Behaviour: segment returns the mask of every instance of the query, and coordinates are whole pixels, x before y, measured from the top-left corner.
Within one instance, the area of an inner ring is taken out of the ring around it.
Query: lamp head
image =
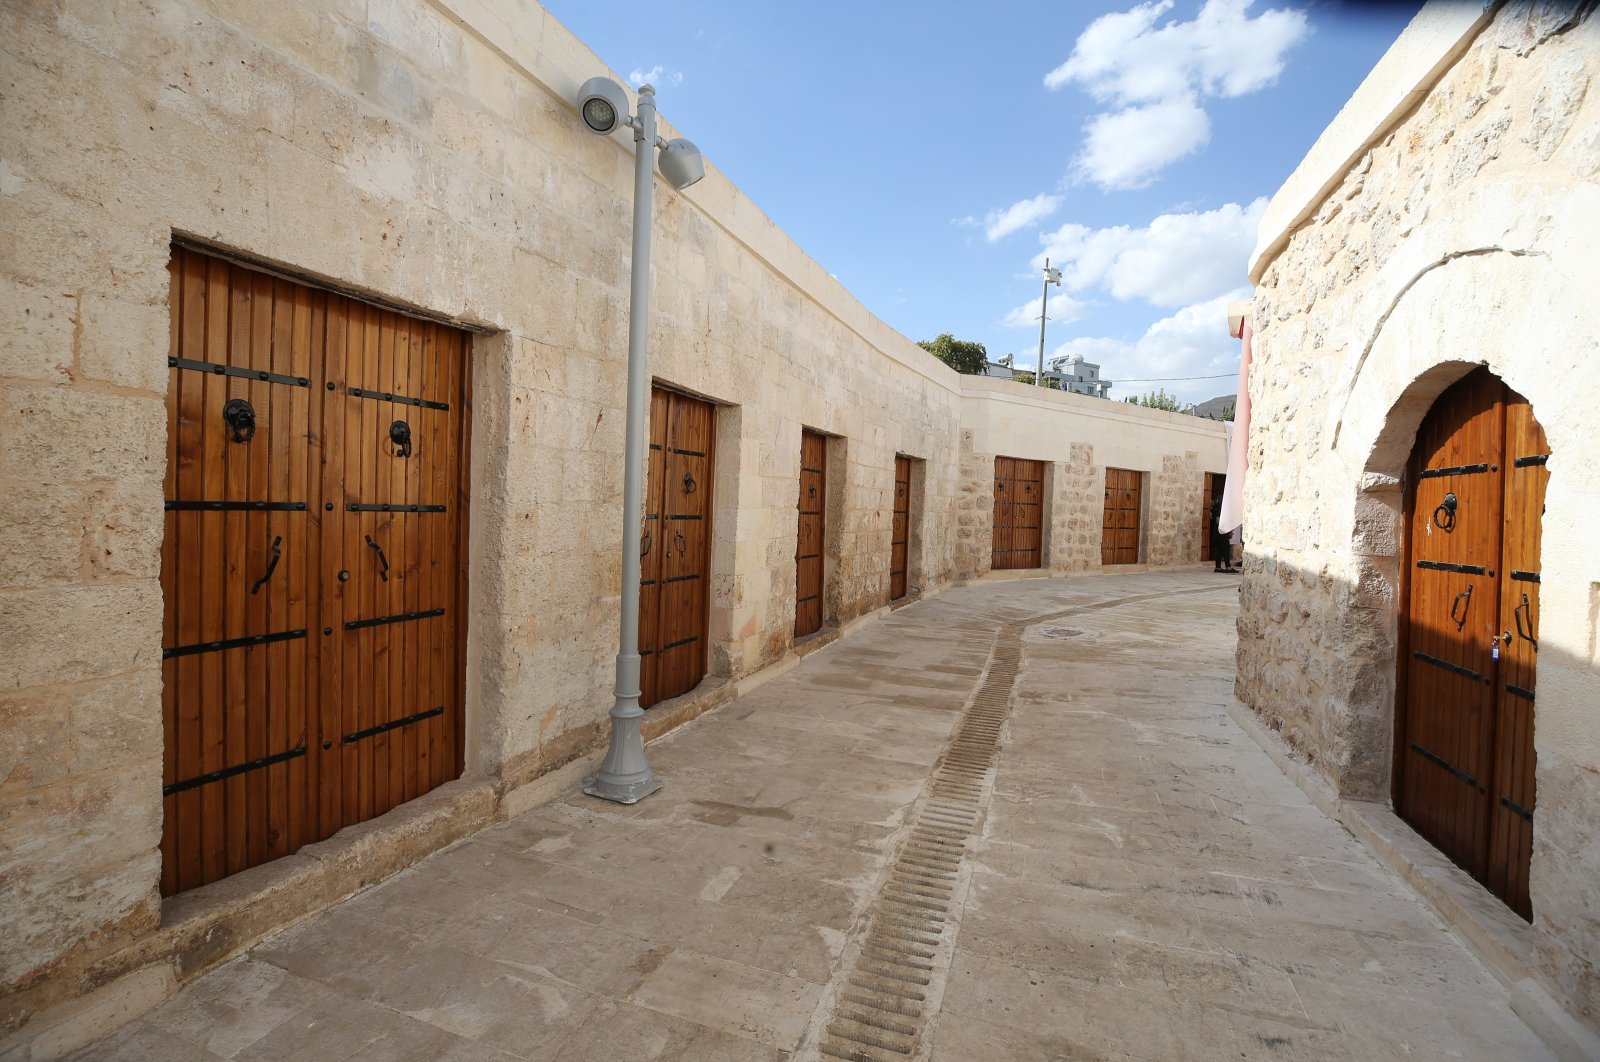
[[[584,124],[593,132],[600,135],[608,135],[627,122],[629,114],[629,102],[626,93],[618,83],[602,75],[586,80],[580,88],[575,101]]]
[[[704,177],[705,169],[702,155],[693,143],[684,138],[673,138],[662,147],[659,157],[659,168],[662,175],[674,189],[681,191]]]
[[[1057,286],[1061,286],[1062,275],[1060,270],[1049,266],[1045,267],[1045,276],[1046,282]]]

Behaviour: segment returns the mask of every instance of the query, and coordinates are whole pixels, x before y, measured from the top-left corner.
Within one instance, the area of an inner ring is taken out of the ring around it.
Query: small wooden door
[[[1540,526],[1546,485],[1548,446],[1527,402],[1486,370],[1477,370],[1444,393],[1422,423],[1408,471],[1405,611],[1397,721],[1396,808],[1422,835],[1525,918],[1531,919],[1528,879],[1535,800],[1533,726],[1538,613]]]
[[[165,531],[162,550],[164,769],[163,894],[187,890],[283,855],[426,791],[459,773],[464,510],[462,459],[467,419],[465,338],[461,333],[260,273],[198,252],[176,248],[173,255]]]
[[[1204,489],[1201,501],[1200,526],[1200,558],[1202,562],[1213,560],[1212,543],[1226,478],[1225,473],[1204,473]],[[1231,563],[1231,556],[1223,559]]]
[[[1042,532],[1043,462],[1002,456],[995,459],[994,506],[991,568],[995,570],[1040,568],[1042,563]]]
[[[822,625],[823,551],[825,535],[825,476],[826,438],[819,433],[807,429],[802,432],[801,463],[798,502],[798,530],[796,556],[796,607],[794,635],[799,637],[818,631]]]
[[[645,707],[689,691],[699,684],[706,674],[709,607],[709,579],[714,447],[715,405],[656,386],[652,393],[646,505],[641,543],[641,587],[640,604],[641,706]]]
[[[1141,472],[1107,467],[1106,476],[1102,547],[1102,565],[1138,563],[1141,497]]]
[[[911,458],[897,455],[895,459],[895,478],[892,521],[890,569],[890,600],[898,600],[906,595],[909,545],[909,521]]]

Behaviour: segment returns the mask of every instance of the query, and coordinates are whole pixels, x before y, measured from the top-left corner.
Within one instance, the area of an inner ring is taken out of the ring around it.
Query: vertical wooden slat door
[[[909,519],[911,459],[897,454],[895,460],[891,539],[890,576],[890,600],[898,600],[906,595],[908,585]]]
[[[318,599],[308,522],[321,480],[317,458],[304,444],[311,431],[312,378],[326,301],[320,295],[208,257],[180,252],[170,262],[172,323],[168,397],[169,431],[162,575],[165,602],[163,648],[164,817],[162,888],[168,894],[206,883],[294,850],[316,837],[316,819],[309,800],[311,718],[316,709],[317,685],[307,681],[309,636]]]
[[[1200,558],[1202,562],[1213,560],[1212,541],[1226,480],[1225,473],[1204,473],[1204,486],[1201,502],[1200,525]],[[1231,555],[1222,559],[1231,564],[1232,560]]]
[[[1139,527],[1142,487],[1141,472],[1107,467],[1106,473],[1105,497],[1102,544],[1102,565],[1138,563]]]
[[[695,688],[706,674],[715,409],[713,404],[658,387],[652,391],[650,447],[644,527],[641,543],[641,705],[646,707]]]
[[[1042,536],[1043,462],[1000,456],[995,461],[995,498],[991,566],[994,570],[1039,568],[1042,563]]]
[[[819,630],[822,624],[823,552],[825,537],[825,476],[826,438],[819,433],[806,429],[802,433],[798,504],[798,529],[796,553],[796,604],[794,636],[801,637]]]
[[[1420,427],[1408,474],[1405,614],[1397,727],[1396,809],[1418,832],[1527,918],[1532,916],[1526,888],[1533,808],[1533,716],[1537,610],[1539,527],[1546,478],[1544,438],[1526,403],[1486,370],[1475,371],[1443,394]]]
[[[325,698],[324,744],[333,742],[326,783],[338,796],[340,825],[367,820],[433,788],[457,774],[460,689],[458,574],[464,521],[461,487],[465,338],[458,330],[340,299],[341,343],[328,345],[326,367],[329,390],[323,422],[340,421],[341,451],[325,455],[325,489],[334,506],[324,546],[334,585],[323,625],[334,627],[341,664],[337,698]]]
[[[165,753],[162,891],[172,895],[283,855],[433,786],[458,772],[454,726],[459,714],[459,628],[426,633],[389,618],[383,638],[364,646],[343,621],[423,611],[460,589],[459,517],[435,535],[404,524],[414,515],[348,511],[343,492],[353,483],[384,499],[420,497],[422,469],[457,503],[460,407],[451,425],[418,423],[411,466],[396,470],[362,454],[362,421],[342,391],[348,340],[381,381],[444,390],[460,385],[465,353],[460,333],[382,311],[190,250],[175,249],[171,263],[170,422],[162,578],[165,606],[163,653]],[[331,793],[348,779],[345,711],[379,720],[378,689],[386,700],[416,696],[456,714],[433,729],[388,735],[385,756],[361,776],[366,796],[351,807]],[[369,586],[346,540],[367,533],[386,550],[390,580]]]

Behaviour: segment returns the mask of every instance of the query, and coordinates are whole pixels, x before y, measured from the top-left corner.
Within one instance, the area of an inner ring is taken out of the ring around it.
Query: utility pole
[[[1034,385],[1040,387],[1044,370],[1045,333],[1046,329],[1048,288],[1052,283],[1059,287],[1061,283],[1061,272],[1051,267],[1047,256],[1044,265],[1044,278],[1041,297],[1040,334],[1038,363],[1036,369]]]

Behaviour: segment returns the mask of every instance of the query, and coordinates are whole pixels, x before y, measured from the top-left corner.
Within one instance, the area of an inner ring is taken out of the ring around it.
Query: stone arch
[[[1342,794],[1363,799],[1387,799],[1390,785],[1401,562],[1404,554],[1401,478],[1422,419],[1442,392],[1477,366],[1485,366],[1532,403],[1554,450],[1548,508],[1557,506],[1562,487],[1593,490],[1574,480],[1598,478],[1566,455],[1582,455],[1584,444],[1577,429],[1589,419],[1574,405],[1581,390],[1564,385],[1588,371],[1583,364],[1600,354],[1600,323],[1589,301],[1552,267],[1549,256],[1485,249],[1432,260],[1396,289],[1393,304],[1382,311],[1358,371],[1349,382],[1333,454],[1354,494],[1348,498],[1351,592],[1340,601],[1338,622],[1349,650],[1340,681],[1350,727]],[[1546,519],[1545,550],[1563,551],[1561,524]]]

